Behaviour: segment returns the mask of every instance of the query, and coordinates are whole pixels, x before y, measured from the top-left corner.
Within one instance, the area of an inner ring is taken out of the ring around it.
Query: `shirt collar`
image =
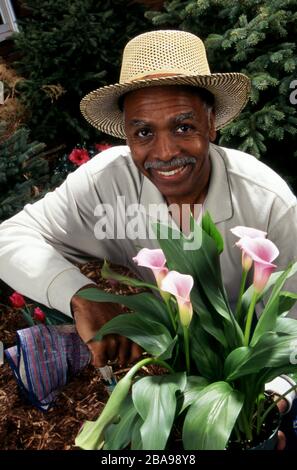
[[[214,222],[217,223],[227,220],[233,216],[233,210],[230,184],[226,164],[224,158],[225,153],[223,149],[211,143],[209,149],[209,154],[211,162],[211,174],[209,187],[206,199],[204,205],[204,210],[209,212]],[[138,202],[145,208],[147,214],[152,214],[152,207],[162,205],[166,208],[166,200],[154,184],[146,177],[142,175],[142,183]],[[162,215],[159,219],[162,220]]]
[[[209,212],[214,222],[217,223],[230,219],[233,215],[233,208],[230,183],[226,164],[225,160],[226,156],[225,152],[222,148],[210,143],[209,153],[211,164],[211,174],[209,187],[206,199],[204,205],[205,209]]]

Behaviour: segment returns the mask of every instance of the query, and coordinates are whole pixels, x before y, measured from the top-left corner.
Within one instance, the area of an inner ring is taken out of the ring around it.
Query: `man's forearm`
[[[17,222],[25,216],[21,214],[0,225],[0,278],[14,289],[26,296],[43,304],[56,309],[70,316],[70,301],[73,295],[83,286],[90,281],[87,277],[80,273],[79,269],[66,259],[37,232],[30,228],[25,226]]]

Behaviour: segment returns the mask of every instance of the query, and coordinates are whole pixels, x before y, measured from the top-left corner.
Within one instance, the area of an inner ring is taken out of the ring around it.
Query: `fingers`
[[[143,353],[143,350],[140,346],[135,343],[131,343],[131,352],[130,354],[129,363],[132,363],[136,361],[141,357]]]
[[[123,366],[134,362],[138,360],[141,356],[143,352],[142,348],[140,346],[124,337],[120,337],[119,356],[118,354],[119,361],[119,365]]]
[[[127,365],[130,355],[130,352],[131,344],[130,340],[124,337],[119,337],[119,344],[120,342],[119,349],[118,360],[119,364],[121,367],[125,365]]]
[[[137,344],[133,343],[128,339],[124,337],[116,335],[107,335],[100,341],[89,341],[87,344],[91,352],[91,364],[96,368],[105,366],[109,360],[113,361],[117,360],[120,366],[121,367],[125,366],[136,361],[142,354],[143,350]]]
[[[278,437],[277,446],[276,450],[284,450],[286,446],[286,439],[285,435],[282,431],[278,431]]]
[[[87,343],[87,345],[91,352],[91,364],[96,368],[100,367],[104,367],[107,363],[108,360],[115,360],[118,355],[118,343],[117,339],[115,335],[108,335],[100,341],[91,341]]]
[[[91,364],[96,368],[105,366],[107,362],[107,359],[106,350],[104,346],[103,341],[100,342],[94,341],[87,343],[87,345],[91,353]]]

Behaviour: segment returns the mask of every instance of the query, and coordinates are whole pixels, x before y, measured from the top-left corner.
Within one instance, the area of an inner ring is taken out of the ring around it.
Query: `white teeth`
[[[184,169],[185,166],[182,167],[175,170],[169,171],[157,171],[158,174],[166,176],[170,176],[176,174],[180,172]]]

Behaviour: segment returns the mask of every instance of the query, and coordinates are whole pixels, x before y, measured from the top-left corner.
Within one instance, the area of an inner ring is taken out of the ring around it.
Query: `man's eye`
[[[183,125],[179,125],[176,129],[176,132],[179,133],[186,133],[193,129],[193,127],[191,125],[187,124],[181,124]]]
[[[143,129],[138,130],[136,134],[138,137],[143,138],[150,136],[153,133],[148,129],[145,128]]]

